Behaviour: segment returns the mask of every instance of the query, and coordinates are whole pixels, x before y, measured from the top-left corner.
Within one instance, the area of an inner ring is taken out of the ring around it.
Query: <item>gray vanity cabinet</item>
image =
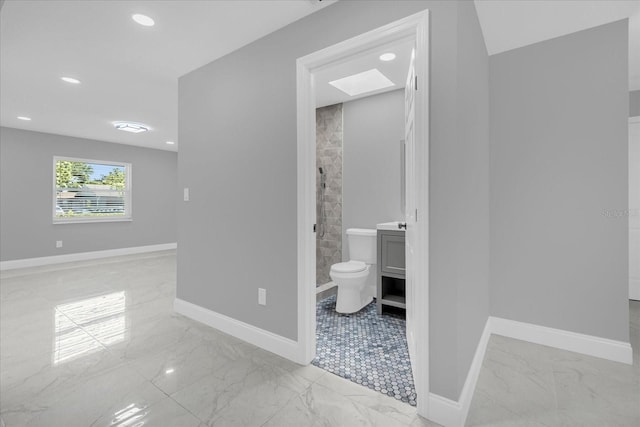
[[[378,314],[382,314],[382,306],[387,305],[405,309],[405,232],[392,230],[377,230],[377,310]]]

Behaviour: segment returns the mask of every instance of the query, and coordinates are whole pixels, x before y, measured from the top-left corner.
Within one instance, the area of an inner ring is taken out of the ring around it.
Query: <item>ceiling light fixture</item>
[[[117,130],[120,130],[133,133],[138,133],[145,132],[149,130],[148,126],[140,123],[130,122],[113,122],[114,125]]]
[[[335,87],[350,96],[354,96],[393,86],[396,85],[378,70],[375,68],[367,71],[329,82],[329,84]]]
[[[61,77],[61,81],[62,80],[65,82],[73,84],[80,84],[81,82],[77,79],[70,77],[68,77],[64,76],[66,77]]]
[[[382,61],[386,62],[394,60],[396,57],[397,56],[393,53],[389,52],[390,53],[385,53],[379,56],[379,59]]]
[[[141,14],[132,14],[132,19],[139,24],[143,26],[149,27],[154,26],[155,22],[151,17]]]
[[[33,119],[29,118],[31,117],[21,116],[16,117],[20,120],[26,121],[30,121]]]
[[[175,142],[173,141],[166,141],[166,144],[171,145],[175,145]]]

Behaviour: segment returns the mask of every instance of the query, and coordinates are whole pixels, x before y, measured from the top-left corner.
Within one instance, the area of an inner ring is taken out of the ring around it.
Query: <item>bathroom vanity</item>
[[[391,306],[399,308],[406,309],[405,295],[405,234],[404,230],[399,228],[397,222],[378,224],[377,229],[377,310],[378,314],[382,313],[383,306]]]

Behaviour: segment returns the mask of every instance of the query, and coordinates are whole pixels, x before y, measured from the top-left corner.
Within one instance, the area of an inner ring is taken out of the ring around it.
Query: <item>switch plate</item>
[[[261,305],[266,306],[266,289],[262,288],[259,288],[258,291],[258,304]]]
[[[63,246],[63,242],[62,240],[58,240],[57,242],[56,240],[56,248],[62,248]]]
[[[189,201],[190,197],[189,190],[189,188],[184,188],[183,193],[184,202],[185,201]]]

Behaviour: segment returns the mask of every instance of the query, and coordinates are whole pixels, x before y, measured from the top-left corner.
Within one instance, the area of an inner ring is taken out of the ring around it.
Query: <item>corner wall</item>
[[[624,20],[517,49],[490,57],[491,193],[491,315],[504,318],[621,341],[629,342],[628,313],[628,233],[626,216],[614,214],[627,208],[627,158],[628,154],[627,123],[629,103],[627,67],[628,21]]]
[[[176,209],[177,153],[65,136],[1,127],[0,135],[0,261],[6,261],[171,243],[176,242]],[[127,162],[132,164],[132,195],[133,220],[124,222],[52,224],[53,180],[53,156],[65,156],[90,159]],[[56,239],[63,241],[63,248],[55,248]]]
[[[483,159],[467,158],[469,163],[459,163],[458,153],[468,144],[475,144],[476,138],[458,138],[458,78],[473,78],[458,76],[458,20],[474,19],[473,37],[481,36],[473,4],[465,1],[341,1],[323,9],[180,78],[179,91],[180,187],[191,187],[191,200],[178,206],[178,298],[292,340],[297,340],[297,302],[296,65],[296,59],[425,9],[430,9],[430,216],[430,356],[431,392],[457,401],[480,335],[475,325],[487,322],[486,310],[473,308],[474,301],[467,299],[458,306],[458,285],[464,291],[486,286],[488,278],[480,264],[486,255],[477,234],[472,234],[473,259],[463,247],[471,237],[458,233],[458,229],[473,229],[480,219],[452,214],[465,206],[464,197],[488,179],[483,170]],[[257,287],[267,288],[268,306],[257,305]],[[482,130],[482,124],[469,122],[469,135]],[[479,46],[467,37],[464,48],[475,49]],[[483,67],[481,51],[478,64],[474,61],[471,66]],[[476,102],[482,108],[482,98]]]

